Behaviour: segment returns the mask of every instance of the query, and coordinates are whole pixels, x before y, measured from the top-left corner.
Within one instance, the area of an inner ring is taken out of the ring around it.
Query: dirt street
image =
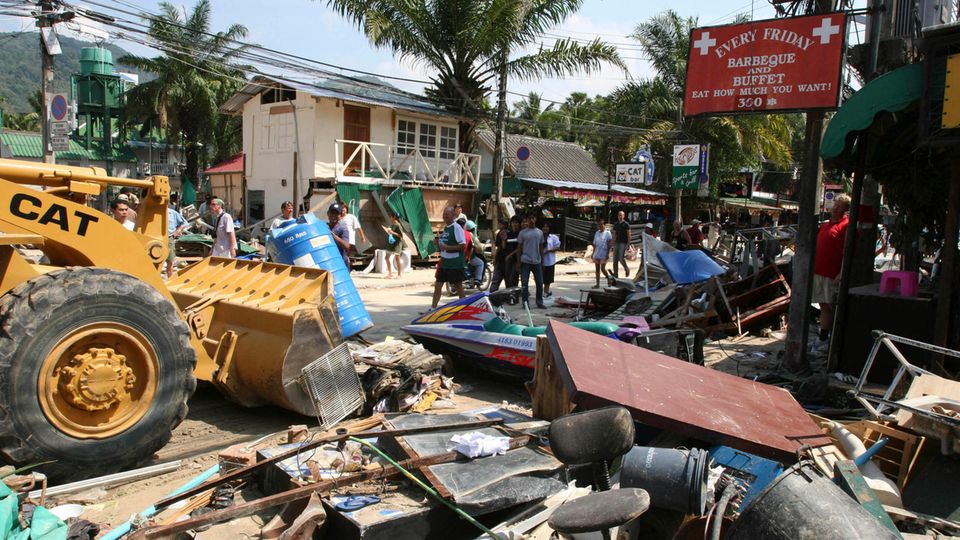
[[[88,506],[82,518],[103,524],[106,531],[121,523],[135,513],[143,510],[216,463],[217,452],[231,445],[273,436],[279,441],[290,424],[318,425],[317,420],[274,407],[247,409],[231,404],[209,385],[201,384],[191,401],[188,417],[175,431],[170,442],[155,455],[154,464],[183,459],[180,469],[171,473],[99,492],[95,491],[62,497],[58,502],[75,500]],[[429,307],[432,293],[433,269],[420,268],[406,274],[400,279],[386,280],[382,275],[355,273],[353,278],[376,326],[362,334],[365,339],[375,343],[389,336],[404,337],[401,327]],[[528,407],[529,397],[520,384],[482,377],[476,373],[463,373],[456,376],[457,381],[469,384],[472,390],[457,397],[458,409],[467,410],[505,401],[520,407]],[[577,299],[580,289],[593,285],[592,264],[558,266],[554,298],[563,295]],[[255,536],[264,522],[273,514],[268,511],[261,515],[216,526],[197,537],[208,539],[231,539]],[[534,324],[544,324],[551,314],[563,315],[571,312],[563,307],[545,310],[532,309]],[[526,321],[526,316],[521,307],[511,306],[511,314],[519,321]],[[245,489],[237,499],[260,496],[255,489]],[[454,298],[444,295],[441,304]]]

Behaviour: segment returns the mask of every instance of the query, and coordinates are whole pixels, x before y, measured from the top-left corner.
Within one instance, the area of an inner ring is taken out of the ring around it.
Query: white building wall
[[[293,198],[293,153],[296,146],[293,129],[294,119],[292,111],[271,115],[271,109],[289,110],[289,103],[262,104],[258,95],[247,102],[243,109],[243,149],[246,159],[247,190],[264,192],[263,204],[266,218],[278,213],[280,204]],[[337,156],[337,139],[344,139],[344,116],[342,102],[333,99],[317,98],[299,91],[295,100],[299,139],[300,195],[305,195],[311,178],[335,179],[337,159],[344,160],[347,156]],[[399,112],[385,107],[369,106],[371,113],[370,142],[391,146],[396,144],[396,126],[398,117],[437,125],[458,128],[457,120]],[[382,167],[387,165],[387,148],[374,148]]]
[[[246,159],[247,190],[263,192],[266,217],[279,213],[280,204],[284,201],[293,199],[294,183],[294,161],[296,156],[297,166],[297,175],[301,179],[298,193],[301,198],[307,191],[316,154],[314,145],[316,104],[312,96],[299,91],[293,102],[296,112],[290,110],[290,104],[285,102],[279,103],[261,104],[259,95],[247,102],[243,110],[243,149]]]

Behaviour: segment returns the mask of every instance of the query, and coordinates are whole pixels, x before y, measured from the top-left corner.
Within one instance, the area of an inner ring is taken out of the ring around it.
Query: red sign
[[[820,109],[834,108],[838,106],[846,31],[846,15],[841,12],[694,29],[691,34],[684,102],[684,116],[705,114]]]

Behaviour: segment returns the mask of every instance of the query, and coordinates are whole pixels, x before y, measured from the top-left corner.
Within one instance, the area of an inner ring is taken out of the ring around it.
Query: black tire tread
[[[78,477],[77,467],[82,466],[81,477],[91,477],[127,468],[145,459],[169,442],[173,429],[183,421],[188,411],[187,401],[197,387],[193,372],[196,362],[196,353],[191,345],[189,329],[171,302],[148,284],[130,275],[108,269],[85,267],[69,267],[42,275],[22,283],[0,298],[0,458],[16,464],[27,464],[52,459],[29,443],[29,434],[18,433],[14,424],[8,392],[8,382],[17,350],[17,337],[30,336],[47,319],[46,315],[60,309],[69,309],[70,302],[82,296],[98,296],[118,293],[131,296],[161,316],[178,334],[179,346],[189,351],[190,365],[189,375],[175,373],[170,376],[185,376],[186,393],[182,402],[176,405],[176,415],[168,429],[156,429],[147,446],[151,451],[146,455],[105,455],[97,462],[70,463],[59,456],[57,463],[40,468],[50,476],[64,478]]]

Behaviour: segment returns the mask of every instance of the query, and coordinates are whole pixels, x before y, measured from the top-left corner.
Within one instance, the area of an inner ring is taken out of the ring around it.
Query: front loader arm
[[[121,271],[150,284],[169,299],[173,299],[160,276],[159,269],[167,255],[167,221],[166,202],[169,195],[169,187],[166,177],[155,177],[148,181],[107,177],[101,169],[60,166],[0,159],[0,234],[19,235],[22,240],[42,239],[42,245],[35,241],[21,243],[33,243],[46,254],[52,266],[95,266]],[[88,195],[96,195],[108,184],[132,185],[149,188],[142,202],[134,232],[130,232],[109,216],[75,201]],[[7,263],[0,271],[0,278],[17,268],[10,267],[17,256],[11,245],[0,237],[0,263]],[[0,280],[0,295],[18,284],[8,278]],[[31,185],[45,186],[46,191],[35,190]]]

